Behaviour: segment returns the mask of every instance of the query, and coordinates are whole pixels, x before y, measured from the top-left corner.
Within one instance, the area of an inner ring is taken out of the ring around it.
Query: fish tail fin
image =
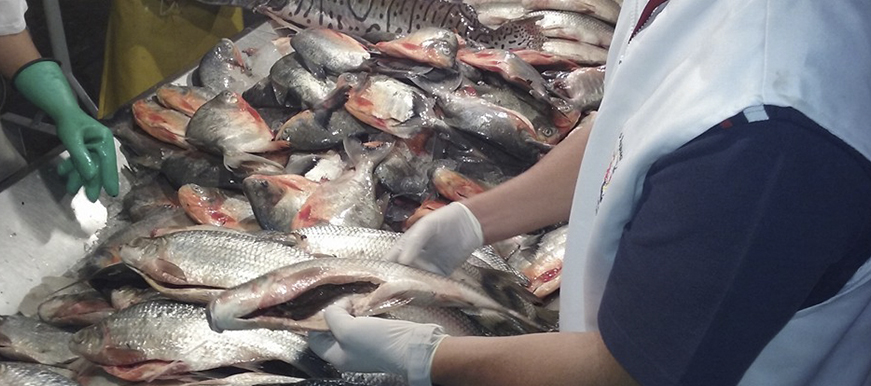
[[[498,29],[491,31],[487,34],[490,45],[495,48],[504,49],[529,49],[540,50],[545,42],[546,38],[537,23],[543,16],[539,16],[529,17],[513,20],[501,25]]]

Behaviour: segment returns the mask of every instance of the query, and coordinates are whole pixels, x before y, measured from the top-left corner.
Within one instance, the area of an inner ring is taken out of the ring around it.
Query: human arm
[[[526,172],[490,190],[463,201],[452,203],[425,216],[407,231],[385,256],[385,260],[393,261],[449,276],[477,248],[486,243],[494,242],[568,219],[578,173],[592,125],[592,119],[584,121],[558,145]]]
[[[633,379],[613,357],[598,332],[575,333],[560,332],[534,334],[506,337],[447,337],[439,345],[434,356],[431,375],[434,384],[449,385],[610,385],[638,385]]]
[[[462,201],[479,221],[483,234],[483,242],[487,244],[520,234],[530,232],[545,226],[568,220],[578,174],[592,125],[580,125],[538,162],[525,172],[483,193]]]
[[[352,317],[341,306],[330,306],[325,311],[325,317],[332,333],[309,333],[309,345],[316,353],[343,371],[368,372],[388,372],[405,376],[412,386],[436,384],[456,385],[637,385],[612,357],[598,333],[545,333],[505,337],[446,337],[439,327],[429,324],[420,324],[398,320],[388,320],[372,317]]]
[[[32,61],[40,58],[40,54],[34,45],[27,30],[17,33],[6,35],[0,35],[0,52],[4,52],[1,60],[0,58],[0,74],[7,79],[11,79],[18,69],[24,65]]]
[[[96,201],[102,188],[112,196],[118,195],[119,187],[114,141],[111,132],[104,126],[82,111],[59,66],[52,61],[40,61],[40,56],[31,39],[28,32],[25,30],[18,33],[7,35],[0,35],[0,72],[5,77],[11,79],[18,90],[31,102],[52,117],[56,125],[58,136],[69,152],[70,158],[59,165],[58,172],[67,177],[67,189],[70,194],[74,193],[84,186],[87,197],[92,201]]]

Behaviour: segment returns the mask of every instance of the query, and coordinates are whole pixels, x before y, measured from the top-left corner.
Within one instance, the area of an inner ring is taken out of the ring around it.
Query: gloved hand
[[[434,324],[421,324],[405,321],[384,319],[373,317],[352,317],[342,306],[332,305],[325,309],[325,318],[331,332],[310,332],[308,336],[309,347],[318,355],[341,371],[362,372],[384,372],[405,376],[411,386],[431,386],[430,374],[433,356],[440,342],[447,336],[443,331],[442,327]]]
[[[13,78],[13,82],[18,90],[30,101],[49,115],[55,121],[58,136],[71,156],[59,166],[59,173],[67,177],[67,191],[73,194],[84,185],[87,198],[93,202],[98,199],[101,187],[110,195],[117,196],[119,189],[119,184],[113,136],[110,130],[82,111],[71,89],[58,64],[52,61],[41,60],[32,62],[22,67]]]
[[[410,228],[403,235],[385,256],[386,260],[392,261],[448,276],[457,268],[470,257],[473,251],[483,245],[483,233],[480,223],[471,211],[464,205],[458,202],[454,202],[446,206],[438,209],[420,219]]]

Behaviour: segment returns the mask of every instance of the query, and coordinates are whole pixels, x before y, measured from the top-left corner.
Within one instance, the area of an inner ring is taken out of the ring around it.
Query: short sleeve
[[[826,300],[837,292],[871,254],[871,177],[868,160],[820,127],[805,127],[782,119],[734,126],[728,129],[715,127],[654,164],[647,174],[641,198],[630,223],[625,226],[598,316],[600,332],[612,355],[643,385],[735,385],[764,347],[798,310]]]
[[[0,0],[0,35],[7,35],[21,33],[26,27],[24,15],[27,9],[27,5],[25,0]]]

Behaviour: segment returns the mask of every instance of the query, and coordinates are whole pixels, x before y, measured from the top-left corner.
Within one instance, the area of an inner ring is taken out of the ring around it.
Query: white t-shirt
[[[596,330],[598,309],[624,225],[629,221],[639,197],[646,172],[655,161],[677,149],[716,124],[752,106],[773,105],[797,109],[871,160],[871,31],[871,4],[866,0],[823,1],[813,0],[724,0],[670,1],[651,23],[628,42],[647,0],[627,0],[623,5],[609,53],[604,97],[585,152],[574,196],[561,289],[561,329],[565,331]],[[834,369],[840,362],[820,358],[828,353],[814,353],[790,343],[790,335],[825,330],[829,335],[819,337],[835,355],[849,355],[849,350],[839,352],[837,339],[871,331],[868,315],[860,317],[871,293],[871,264],[865,264],[842,290],[851,292],[833,299],[852,311],[840,313],[845,319],[817,318],[831,302],[801,311],[770,344],[745,376],[745,384],[788,384],[793,380],[838,373]],[[768,370],[780,355],[810,375],[795,371],[791,380],[769,378]]]
[[[0,0],[0,35],[8,35],[22,32],[26,27],[24,16],[27,6],[25,0]]]

